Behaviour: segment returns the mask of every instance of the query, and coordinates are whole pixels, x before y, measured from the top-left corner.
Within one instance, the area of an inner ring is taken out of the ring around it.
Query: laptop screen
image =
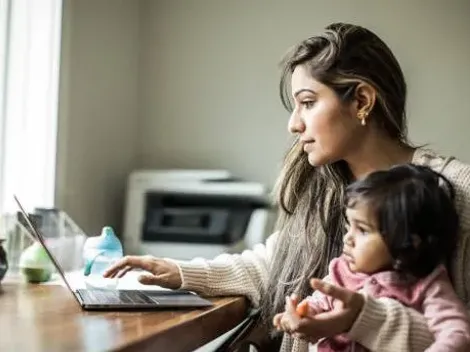
[[[68,288],[80,305],[79,299],[75,296],[74,291],[68,281],[65,274],[57,260],[50,249],[47,246],[43,236],[31,220],[30,217],[21,204],[16,196],[13,196],[30,230],[35,237],[45,250],[51,261]]]

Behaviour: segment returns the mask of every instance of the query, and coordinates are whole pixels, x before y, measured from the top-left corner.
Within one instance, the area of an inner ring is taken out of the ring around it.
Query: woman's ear
[[[362,82],[357,85],[355,92],[355,97],[357,112],[358,113],[360,112],[366,115],[369,115],[373,108],[375,104],[376,98],[376,91],[374,87],[367,83]]]

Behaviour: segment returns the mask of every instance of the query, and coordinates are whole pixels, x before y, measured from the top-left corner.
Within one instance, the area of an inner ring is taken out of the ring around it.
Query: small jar
[[[49,281],[51,277],[53,270],[53,266],[46,251],[39,242],[35,242],[30,246],[23,251],[20,258],[20,263],[19,265],[21,274],[27,282],[34,283],[39,283]]]

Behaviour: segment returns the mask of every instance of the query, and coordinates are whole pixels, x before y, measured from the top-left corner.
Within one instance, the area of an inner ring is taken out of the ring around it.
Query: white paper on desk
[[[140,271],[129,271],[123,278],[118,279],[117,290],[158,290],[167,291],[171,289],[169,289],[154,285],[144,285],[139,282],[138,277],[144,272]],[[88,288],[85,283],[85,277],[83,274],[83,270],[78,271],[70,272],[65,274],[68,282],[72,289]],[[59,276],[56,272],[53,276],[52,280],[43,284],[50,285],[59,285],[66,286],[64,280]]]

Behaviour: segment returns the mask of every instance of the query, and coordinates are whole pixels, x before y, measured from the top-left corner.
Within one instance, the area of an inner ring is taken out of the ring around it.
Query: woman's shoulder
[[[440,173],[450,181],[454,187],[456,195],[456,204],[461,217],[461,220],[466,228],[470,229],[470,165],[461,161],[453,156],[443,156],[430,149],[418,148],[415,152],[413,159],[413,163],[429,167],[435,171]]]
[[[453,156],[444,156],[430,149],[417,148],[413,157],[413,163],[429,167],[435,171],[444,175],[449,181],[453,183],[455,187],[459,188],[463,187],[462,190],[470,192],[470,165],[461,161]]]

